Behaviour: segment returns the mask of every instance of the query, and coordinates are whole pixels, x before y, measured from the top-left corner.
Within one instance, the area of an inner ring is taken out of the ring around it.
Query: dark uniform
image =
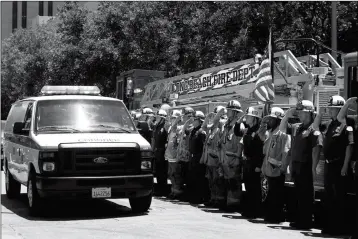
[[[151,145],[152,135],[153,131],[152,131],[151,127],[148,123],[147,121],[138,121],[137,126],[138,128],[140,128],[140,133]],[[138,127],[140,125],[141,127]]]
[[[247,205],[244,209],[243,213],[247,216],[257,217],[260,211],[261,205],[261,172],[255,172],[255,168],[261,168],[263,161],[264,156],[263,151],[263,143],[259,136],[258,137],[257,131],[259,128],[259,124],[251,128],[248,128],[244,131],[240,130],[240,125],[237,123],[235,126],[234,131],[236,136],[243,137],[243,141],[242,141],[244,149],[243,150],[243,180],[245,185],[246,195],[247,195],[246,199]]]
[[[292,176],[294,180],[295,189],[296,193],[297,207],[297,211],[296,220],[293,225],[306,228],[310,228],[312,225],[312,221],[314,198],[314,190],[312,170],[312,166],[313,162],[312,157],[313,148],[317,146],[322,146],[323,142],[322,133],[315,131],[311,131],[307,137],[303,137],[303,133],[309,128],[305,127],[301,124],[295,124],[288,128],[288,133],[292,135],[291,160],[292,158]]]
[[[348,178],[345,176],[341,176],[341,170],[344,164],[347,146],[354,144],[352,127],[343,125],[337,120],[333,120],[330,122],[321,126],[321,130],[326,132],[323,144],[323,148],[325,160],[324,185],[325,191],[325,198],[324,203],[326,216],[325,214],[324,231],[327,233],[339,233],[345,230],[344,225],[346,225],[344,216],[345,210],[345,198],[347,191],[346,187]],[[340,128],[344,126],[344,130]]]
[[[189,140],[189,152],[190,154],[189,169],[188,192],[190,196],[190,201],[193,203],[201,203],[208,199],[208,184],[205,177],[206,169],[205,165],[199,163],[203,152],[204,143],[206,139],[206,135],[205,131],[201,129],[201,126],[192,129],[190,133]]]
[[[159,194],[157,195],[164,195],[166,190],[167,185],[167,181],[168,163],[165,159],[165,146],[167,142],[168,133],[165,129],[165,122],[163,121],[158,124],[154,126],[153,137],[153,143],[152,147],[154,151],[155,159],[154,167],[155,175],[156,179],[157,177],[157,183]]]
[[[352,239],[358,239],[358,116],[355,117],[357,117],[356,121],[357,120],[355,127],[354,126],[355,131],[354,138],[355,141],[354,152],[353,156],[354,155],[353,159],[356,161],[355,166],[355,182],[356,196],[355,194],[356,200],[355,205],[354,205],[356,213],[355,214],[355,220],[354,227],[352,231]]]

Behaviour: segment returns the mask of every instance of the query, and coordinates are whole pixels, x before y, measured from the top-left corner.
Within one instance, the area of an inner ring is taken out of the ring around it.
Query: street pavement
[[[226,213],[218,210],[176,201],[170,201],[163,198],[154,198],[149,213],[139,215],[131,213],[128,200],[120,199],[112,200],[56,202],[46,206],[46,217],[36,218],[30,217],[27,212],[26,195],[26,187],[22,187],[22,193],[20,198],[15,200],[8,200],[5,194],[4,175],[1,171],[1,181],[2,193],[1,197],[2,225],[2,239],[82,239],[103,238],[107,239],[132,238],[161,238],[165,239],[174,238],[196,239],[203,238],[207,239],[214,238],[241,238],[245,239],[256,238],[275,239],[279,238],[286,239],[322,237],[319,230],[301,231],[291,229],[286,222],[279,225],[267,224],[260,219],[256,220],[247,220],[238,213]]]

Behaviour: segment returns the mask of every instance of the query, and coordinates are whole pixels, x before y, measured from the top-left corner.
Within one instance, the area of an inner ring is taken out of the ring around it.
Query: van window
[[[14,123],[17,122],[24,122],[24,120],[28,105],[31,102],[27,101],[21,101],[23,102],[18,102],[13,105],[10,111],[7,119],[5,128],[5,132],[12,132]]]
[[[59,132],[77,131],[82,132],[117,132],[130,131],[128,132],[136,131],[132,120],[123,103],[119,101],[82,99],[70,99],[68,100],[54,100],[40,101],[37,103],[36,114],[36,129],[37,133],[50,132],[54,131]]]
[[[27,111],[25,117],[24,121],[25,125],[24,124],[24,129],[30,130],[31,126],[32,119],[33,103],[31,103],[33,102],[29,103]]]

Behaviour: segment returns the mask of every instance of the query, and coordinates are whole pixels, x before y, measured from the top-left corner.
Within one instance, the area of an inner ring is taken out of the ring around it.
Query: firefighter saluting
[[[210,201],[205,206],[220,207],[226,205],[225,200],[225,183],[224,178],[219,175],[220,158],[220,150],[218,145],[223,129],[223,124],[224,116],[220,116],[218,113],[220,110],[226,108],[222,106],[217,106],[212,113],[208,114],[201,128],[206,132],[207,136],[204,145],[204,150],[201,159],[202,164],[206,165],[206,176],[208,180],[209,187],[211,195],[210,196]],[[215,116],[212,125],[208,126],[208,121],[213,115]]]
[[[228,102],[226,109],[227,111],[227,121],[223,129],[223,133],[219,142],[220,150],[220,159],[222,167],[222,172],[226,182],[227,200],[225,209],[229,211],[238,210],[241,202],[242,187],[241,172],[241,167],[240,159],[242,150],[242,146],[240,143],[241,137],[236,136],[234,133],[234,128],[236,123],[240,117],[243,113],[240,102],[232,100]],[[221,109],[219,113],[220,116],[224,114],[225,109]]]
[[[247,205],[244,209],[242,215],[250,218],[258,218],[261,206],[261,168],[264,155],[263,154],[263,143],[260,138],[257,132],[259,128],[260,124],[261,116],[261,112],[260,112],[252,107],[248,107],[245,114],[247,128],[242,128],[240,120],[235,126],[234,131],[235,135],[239,137],[243,137],[241,143],[243,146],[243,181],[244,181],[247,198]]]
[[[167,115],[166,111],[162,110],[159,110],[156,115],[156,123],[154,127],[153,134],[153,143],[152,147],[154,152],[155,157],[154,168],[155,174],[157,181],[157,189],[155,192],[155,196],[166,196],[167,183],[167,179],[168,163],[165,159],[165,149],[166,147],[168,134],[165,128],[165,123]]]
[[[313,124],[315,129],[320,124],[320,129],[325,135],[323,143],[323,149],[325,160],[324,185],[325,191],[325,198],[324,202],[325,208],[324,226],[322,232],[323,234],[338,235],[344,233],[345,217],[344,218],[345,204],[345,198],[346,192],[345,188],[350,161],[353,151],[353,146],[354,142],[353,137],[353,128],[342,123],[337,120],[338,113],[345,103],[345,99],[338,95],[330,97],[327,107],[328,113],[331,118],[330,122],[325,122],[321,124],[322,110],[320,111]],[[353,125],[350,122],[349,125]]]
[[[292,137],[291,157],[292,163],[292,175],[295,187],[298,207],[295,222],[290,223],[290,226],[299,229],[310,229],[313,224],[312,217],[313,213],[314,191],[313,181],[316,177],[316,170],[323,142],[322,134],[318,130],[310,131],[309,128],[313,122],[315,109],[313,103],[307,100],[303,100],[297,104],[295,109],[290,109],[286,114],[287,117],[292,117],[297,110],[300,122],[289,127],[287,131]]]
[[[206,132],[201,129],[202,124],[206,116],[200,111],[196,111],[194,116],[195,117],[191,119],[193,127],[190,133],[189,138],[189,151],[190,155],[189,168],[189,175],[188,190],[190,197],[190,202],[194,204],[200,204],[207,201],[209,195],[208,192],[208,187],[207,183],[205,179],[205,165],[200,164],[200,160],[203,153],[203,149],[206,136]]]

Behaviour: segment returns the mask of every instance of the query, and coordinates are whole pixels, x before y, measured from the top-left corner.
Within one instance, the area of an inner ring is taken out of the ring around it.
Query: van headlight
[[[153,152],[151,151],[142,151],[141,154],[141,170],[148,171],[152,170],[152,164],[153,156]]]
[[[43,171],[47,172],[51,172],[55,170],[55,163],[53,162],[43,162]]]
[[[39,159],[40,165],[39,165],[43,172],[50,173],[55,172],[56,170],[57,152],[49,151],[41,151],[43,152],[39,152]]]
[[[141,170],[150,170],[152,169],[152,165],[151,161],[147,160],[145,160],[141,162]]]

